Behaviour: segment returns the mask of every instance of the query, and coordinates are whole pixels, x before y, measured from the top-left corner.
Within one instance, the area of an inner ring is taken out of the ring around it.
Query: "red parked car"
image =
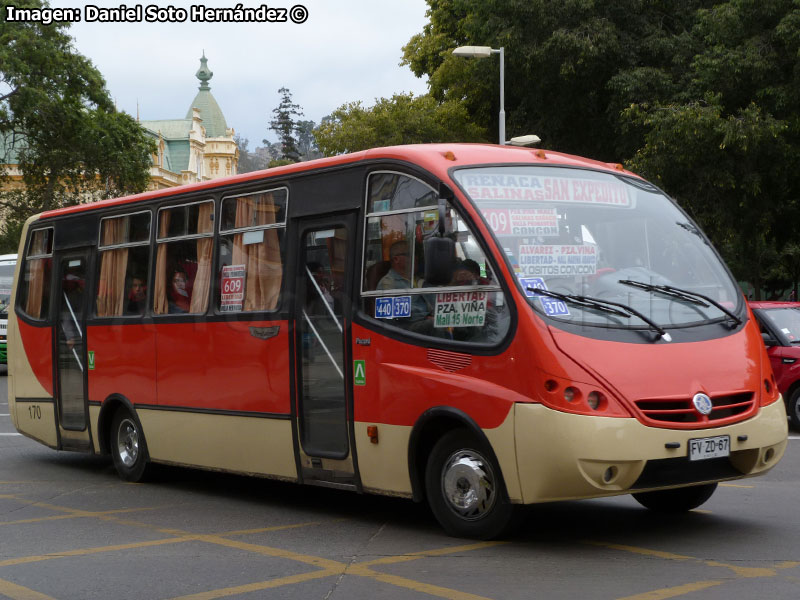
[[[791,422],[795,429],[800,430],[800,302],[787,302],[765,301],[749,303],[759,323],[778,387],[783,396]]]

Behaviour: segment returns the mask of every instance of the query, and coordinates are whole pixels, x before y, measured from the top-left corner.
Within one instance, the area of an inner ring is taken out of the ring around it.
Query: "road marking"
[[[408,589],[414,591],[452,600],[489,600],[485,597],[479,596],[469,593],[433,585],[399,576],[378,572],[358,564],[353,564],[346,573],[370,578],[380,582]]]
[[[230,531],[216,534],[192,534],[184,531],[160,528],[147,524],[118,518],[113,515],[132,511],[125,509],[97,512],[85,511],[38,502],[30,502],[27,504],[70,513],[59,517],[91,517],[144,527],[158,531],[174,533],[177,537],[134,543],[63,551],[44,555],[23,557],[0,561],[0,567],[19,565],[67,557],[72,557],[195,541],[205,542],[269,556],[291,560],[318,567],[321,570],[246,585],[219,589],[181,597],[180,600],[208,600],[299,583],[310,580],[345,574],[366,577],[384,583],[451,600],[488,600],[482,597],[467,593],[372,570],[371,565],[405,562],[435,556],[449,555],[498,545],[504,542],[486,542],[428,550],[392,557],[385,557],[360,564],[352,565],[320,557],[297,553],[293,551],[226,539],[224,536],[288,529],[322,524],[318,522],[284,525],[266,528]],[[1,585],[0,592],[18,600],[51,600],[44,596],[7,594]],[[23,500],[11,495],[5,495],[0,497]],[[151,508],[131,510],[153,510]],[[52,515],[41,519],[52,519]]]
[[[10,598],[13,600],[55,600],[51,597],[5,580],[0,579],[0,594]]]
[[[267,581],[226,588],[173,598],[172,600],[212,600],[225,597],[289,585],[326,577],[338,574],[339,573],[327,570],[321,570],[303,574],[290,576]]]
[[[756,486],[750,485],[731,484],[729,483],[720,483],[719,485],[722,487],[742,488],[747,489],[752,489]]]
[[[0,485],[7,485],[30,484],[49,484],[53,482],[49,481],[43,481],[45,480],[39,481],[31,480],[29,481],[0,481]]]
[[[21,436],[21,434],[19,433],[0,433],[0,436]]]
[[[727,582],[723,580],[710,580],[691,583],[669,588],[664,588],[618,599],[619,600],[663,600],[683,595],[716,586]]]
[[[616,550],[671,560],[681,561],[692,560],[697,560],[692,557],[656,550],[618,544],[613,544],[597,542],[589,540],[583,542],[588,544]]]
[[[752,567],[745,567],[712,561],[703,561],[706,565],[714,567],[721,567],[731,569],[737,575],[742,578],[771,577],[777,575],[777,573],[774,568]]]
[[[0,416],[10,416],[10,413],[0,413]]]
[[[168,538],[157,540],[100,547],[88,548],[73,550],[68,550],[50,554],[30,556],[0,561],[0,567],[12,566],[69,557],[83,556],[102,553],[142,548],[186,542],[191,540],[187,537],[181,537],[179,538]]]
[[[396,556],[383,557],[378,559],[361,563],[357,563],[358,566],[371,566],[413,561],[421,558],[448,555],[501,545],[507,542],[483,542],[460,546],[448,547],[432,550],[427,550]]]
[[[384,557],[371,561],[348,565],[339,562],[306,555],[300,555],[284,550],[249,544],[235,547],[245,550],[255,551],[264,554],[308,562],[313,558],[315,565],[324,560],[329,566],[318,571],[285,577],[267,581],[225,588],[175,598],[171,600],[213,600],[234,595],[278,587],[325,577],[340,575],[351,575],[369,578],[384,583],[451,600],[489,600],[484,597],[384,573],[372,570],[368,566],[412,561],[427,557],[447,555],[500,545],[505,542],[483,542],[473,544],[429,550],[391,557]],[[238,532],[227,532],[213,536],[198,536],[199,539],[219,544],[217,539],[206,539],[230,535]]]
[[[715,561],[700,559],[695,557],[679,555],[667,552],[644,548],[624,545],[603,543],[591,541],[585,541],[585,543],[632,553],[674,560],[684,561],[688,560],[701,563],[713,567],[720,567],[730,569],[741,578],[768,577],[775,576],[777,573],[774,568],[750,567],[743,567]]]
[[[741,566],[649,549],[623,545],[596,542],[587,540],[583,543],[644,555],[683,561],[688,560],[711,567],[719,567],[729,569],[736,575],[735,579],[770,577],[777,576],[777,569],[786,569],[800,566],[800,562],[786,561],[777,564],[772,568]],[[691,593],[721,584],[732,580],[706,580],[668,588],[663,588],[618,599],[619,600],[663,600]]]

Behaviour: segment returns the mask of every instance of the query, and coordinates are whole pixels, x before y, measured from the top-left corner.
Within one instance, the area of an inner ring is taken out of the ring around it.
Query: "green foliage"
[[[791,262],[786,256],[800,213],[797,193],[800,188],[800,139],[797,132],[800,121],[800,91],[797,73],[799,11],[791,1],[731,0],[727,3],[697,12],[692,34],[700,47],[683,72],[671,74],[677,91],[655,102],[634,103],[621,113],[621,125],[644,131],[643,142],[630,161],[630,167],[662,185],[701,223],[740,279],[751,282],[757,291],[787,285],[797,285],[798,272],[781,267],[781,262]]]
[[[300,156],[300,160],[304,161],[322,157],[322,155],[317,145],[313,132],[316,127],[316,123],[312,120],[302,120],[297,122],[298,144],[298,152]]]
[[[293,164],[297,161],[291,159],[285,158],[283,159],[274,159],[269,161],[268,168],[271,168]]]
[[[9,239],[18,233],[22,222],[33,213],[94,199],[141,191],[146,188],[154,143],[130,116],[116,112],[102,77],[89,60],[75,52],[65,23],[42,24],[2,20],[0,26],[0,138],[16,157],[26,186],[25,192],[4,192],[0,200],[6,221],[1,232],[0,244],[16,246],[16,240]],[[18,8],[39,8],[48,6],[43,0],[13,1]],[[0,15],[5,13],[10,0],[0,0]]]
[[[295,135],[298,131],[298,123],[294,117],[303,115],[301,107],[293,102],[291,93],[288,88],[282,87],[278,91],[281,96],[281,103],[272,111],[275,116],[270,122],[270,129],[276,132],[279,138],[282,147],[280,158],[288,160],[291,162],[297,162],[300,158],[300,152],[298,149],[298,142]],[[268,142],[264,140],[265,145]]]
[[[791,261],[786,252],[800,214],[800,136],[800,4],[795,0],[623,0],[608,3],[587,0],[428,0],[430,23],[404,47],[404,62],[419,76],[427,75],[434,99],[463,103],[471,117],[489,131],[497,131],[499,70],[496,57],[479,60],[452,56],[452,50],[459,45],[505,47],[507,137],[537,133],[547,147],[612,162],[624,162],[675,196],[709,234],[740,280],[747,280],[759,287],[777,286],[789,276],[796,287],[798,274],[778,265]]]
[[[654,98],[659,90],[673,91],[673,84],[659,73],[662,68],[669,73],[693,54],[684,34],[697,7],[711,5],[711,1],[689,0],[678,3],[669,0],[597,2],[590,0],[428,0],[430,23],[404,47],[404,61],[417,76],[428,75],[432,94],[437,99],[463,102],[472,118],[489,131],[497,131],[499,108],[499,67],[497,57],[474,59],[451,55],[456,46],[473,45],[505,49],[505,105],[508,137],[537,133],[549,147],[616,163],[621,158],[620,145],[631,146],[630,142],[620,138],[617,123],[619,109],[636,99]]]
[[[360,101],[346,104],[334,111],[314,132],[319,148],[326,156],[362,150],[374,147],[407,144],[441,142],[477,142],[486,140],[486,131],[472,122],[464,106],[456,102],[438,103],[431,95],[416,96],[409,94],[395,94],[391,99],[380,98],[373,107],[365,108]]]

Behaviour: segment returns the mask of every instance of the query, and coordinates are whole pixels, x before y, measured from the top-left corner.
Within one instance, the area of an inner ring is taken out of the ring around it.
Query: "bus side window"
[[[41,320],[47,319],[49,314],[49,307],[52,265],[53,239],[53,228],[46,228],[32,232],[25,260],[23,280],[20,284],[19,301],[18,307],[30,318]]]
[[[96,302],[96,313],[97,317],[137,316],[145,313],[147,294],[147,276],[150,254],[151,212],[146,211],[127,215],[101,219],[98,270],[98,282]]]
[[[394,173],[379,173],[371,175],[366,220],[366,238],[362,287],[362,309],[368,316],[408,331],[436,338],[487,344],[499,342],[508,331],[510,316],[502,290],[477,239],[452,206],[447,205],[445,235],[453,240],[456,254],[454,263],[447,265],[442,281],[426,281],[425,240],[439,235],[439,215],[437,194],[431,187],[411,177]]]
[[[223,199],[221,208],[218,286],[215,297],[217,311],[225,313],[255,311],[272,311],[278,308],[283,275],[285,228],[288,191],[285,187]]]
[[[153,284],[154,313],[158,315],[169,314],[199,314],[207,312],[212,263],[214,202],[210,200],[159,209],[156,266]]]

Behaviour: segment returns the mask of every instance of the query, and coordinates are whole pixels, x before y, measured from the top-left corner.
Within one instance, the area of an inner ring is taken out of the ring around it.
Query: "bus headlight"
[[[587,405],[594,410],[598,410],[604,402],[605,398],[603,394],[597,391],[593,391],[588,394],[587,399]]]

